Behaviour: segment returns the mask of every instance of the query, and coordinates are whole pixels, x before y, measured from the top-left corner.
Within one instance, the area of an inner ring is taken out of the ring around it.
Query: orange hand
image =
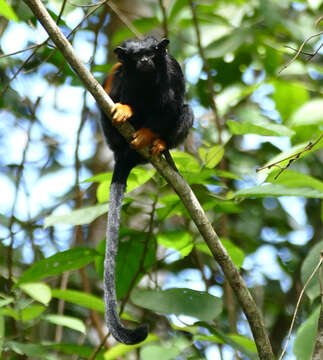
[[[151,129],[146,128],[142,128],[134,133],[133,138],[133,140],[131,142],[131,146],[136,149],[140,149],[152,143],[152,142],[159,136],[150,130]]]
[[[126,122],[133,114],[133,110],[132,109],[129,105],[118,103],[117,102],[111,112],[112,118],[112,122],[121,124]]]
[[[161,139],[159,138],[155,140],[151,149],[152,155],[156,155],[154,156],[161,154],[165,149],[166,151],[166,143]]]

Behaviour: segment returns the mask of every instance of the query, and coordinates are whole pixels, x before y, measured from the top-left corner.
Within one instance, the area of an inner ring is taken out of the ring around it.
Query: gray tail
[[[106,249],[104,269],[104,290],[105,314],[108,328],[115,339],[120,342],[129,345],[140,343],[148,336],[148,325],[142,325],[134,329],[127,329],[121,324],[117,309],[117,305],[115,281],[115,272],[116,258],[118,247],[118,242],[120,223],[120,213],[128,176],[133,166],[125,164],[126,163],[117,160],[114,169],[110,190],[109,204],[108,221],[106,237]]]

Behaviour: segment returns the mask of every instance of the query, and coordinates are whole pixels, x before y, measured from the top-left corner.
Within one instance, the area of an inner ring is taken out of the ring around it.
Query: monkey
[[[106,251],[104,265],[104,297],[106,322],[111,333],[116,340],[127,345],[136,344],[143,341],[148,336],[148,326],[144,324],[134,329],[128,329],[121,324],[117,309],[117,304],[115,284],[115,266],[118,243],[122,202],[124,195],[128,176],[133,167],[147,162],[136,150],[149,145],[152,156],[156,156],[177,146],[184,141],[193,123],[193,113],[191,108],[188,104],[184,104],[185,88],[184,75],[178,62],[167,52],[168,39],[157,40],[154,36],[148,36],[143,39],[128,39],[114,49],[118,61],[103,82],[103,87],[115,103],[111,113],[111,119],[101,111],[101,126],[106,142],[114,154],[115,163],[110,187],[109,204],[106,238]],[[129,144],[119,132],[113,124],[121,124],[127,121],[136,129],[132,140]]]

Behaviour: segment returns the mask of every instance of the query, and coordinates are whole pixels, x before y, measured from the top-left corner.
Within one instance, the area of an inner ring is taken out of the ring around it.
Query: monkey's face
[[[158,42],[154,37],[149,36],[143,40],[132,39],[125,41],[122,45],[117,47],[114,51],[117,55],[120,62],[122,62],[128,72],[134,72],[138,74],[149,74],[153,73],[157,70],[158,66],[165,58],[166,52],[166,48],[169,42],[166,38]]]

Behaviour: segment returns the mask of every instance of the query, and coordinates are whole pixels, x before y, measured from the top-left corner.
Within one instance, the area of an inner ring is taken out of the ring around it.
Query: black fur
[[[159,135],[161,139],[165,141],[167,148],[173,148],[180,144],[186,137],[193,122],[193,114],[191,108],[184,103],[185,89],[184,77],[179,64],[167,51],[168,40],[164,39],[160,41],[149,35],[144,40],[128,39],[114,50],[122,64],[116,71],[114,75],[111,89],[109,94],[114,102],[130,105],[134,113],[129,121],[135,129],[148,128]],[[117,340],[126,344],[135,344],[144,340],[148,333],[148,327],[143,325],[133,330],[127,329],[121,325],[117,311],[117,305],[115,287],[115,259],[117,251],[120,220],[120,212],[128,175],[133,167],[146,161],[130,146],[113,125],[110,119],[102,112],[101,122],[106,141],[114,153],[115,165],[110,191],[110,207],[108,215],[107,242],[104,276],[106,319],[111,333]]]

